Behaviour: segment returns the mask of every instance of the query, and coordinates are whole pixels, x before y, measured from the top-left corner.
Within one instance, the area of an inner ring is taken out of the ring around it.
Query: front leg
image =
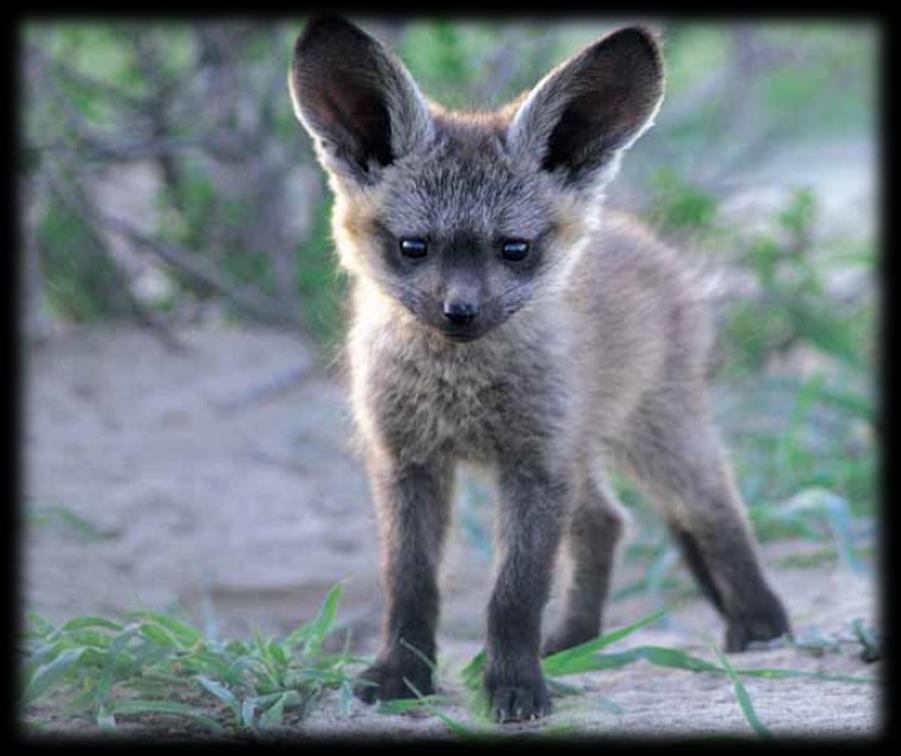
[[[495,720],[503,722],[542,717],[550,711],[550,701],[539,660],[542,614],[549,595],[553,568],[563,528],[570,485],[565,476],[546,472],[537,465],[520,463],[501,467],[501,512],[499,533],[500,567],[488,609],[487,626],[487,664],[484,683]]]
[[[438,569],[448,521],[453,476],[450,461],[434,460],[427,463],[404,463],[381,457],[369,460],[369,476],[378,519],[381,556],[381,580],[386,597],[381,646],[376,663],[360,674],[355,690],[356,696],[367,702],[416,696],[406,679],[423,695],[433,692],[432,669],[423,657],[434,663],[436,652],[435,636],[439,612]]]

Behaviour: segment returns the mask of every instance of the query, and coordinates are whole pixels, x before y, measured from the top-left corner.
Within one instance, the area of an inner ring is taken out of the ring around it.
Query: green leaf
[[[284,667],[288,667],[289,660],[284,650],[279,643],[274,640],[271,640],[268,645],[268,650],[271,657],[280,665]]]
[[[749,693],[726,657],[715,644],[711,643],[711,646],[732,682],[735,694],[745,718],[759,736],[766,739],[773,739],[773,734],[759,719],[753,706]]]
[[[611,699],[603,696],[597,696],[596,700],[600,708],[616,716],[620,716],[624,713],[624,709]]]
[[[28,510],[26,517],[32,524],[40,526],[58,526],[63,529],[72,532],[86,542],[94,542],[105,539],[105,535],[90,522],[67,507],[56,505],[34,507]]]
[[[171,634],[182,648],[190,648],[203,639],[201,632],[163,612],[144,610],[128,613],[128,616],[144,619],[156,623]]]
[[[183,648],[174,635],[161,626],[150,622],[143,622],[140,627],[140,634],[159,645],[165,648],[178,649]]]
[[[50,662],[38,668],[27,685],[24,696],[25,701],[29,703],[33,702],[58,682],[77,666],[89,648],[83,647],[65,649]]]
[[[479,737],[479,733],[461,722],[450,717],[433,706],[430,702],[426,702],[425,705],[431,714],[439,718],[448,728],[452,732],[463,738],[468,739],[475,737]],[[404,682],[410,690],[412,690],[419,699],[428,699],[429,697],[423,695],[409,679],[404,678]]]
[[[542,660],[542,667],[545,673],[552,676],[558,676],[591,671],[599,668],[596,664],[596,659],[592,658],[597,651],[635,632],[642,627],[651,624],[659,619],[666,613],[667,609],[661,609],[623,628],[602,635],[592,640],[549,656]]]
[[[477,689],[481,684],[481,676],[485,666],[487,656],[485,650],[480,650],[461,671],[461,676],[465,686],[469,689]]]
[[[242,726],[251,730],[254,728],[254,719],[257,706],[256,700],[252,698],[247,698],[241,702],[241,717],[240,717]],[[280,696],[278,701],[283,701],[283,696]],[[280,724],[281,718],[280,717],[279,722]]]
[[[437,665],[420,650],[401,637],[401,644],[404,646],[428,666],[433,673],[437,673]]]
[[[300,643],[304,644],[303,655],[316,655],[321,649],[323,640],[330,630],[335,620],[343,589],[343,585],[339,583],[330,589],[316,617],[309,622],[303,624],[287,636],[283,642],[285,646],[289,650]]]
[[[605,655],[601,658],[623,660],[624,664],[631,660],[643,659],[657,666],[680,669],[696,672],[706,672],[723,673],[722,668],[701,658],[695,657],[677,649],[653,646],[641,646],[617,655]]]
[[[38,613],[33,611],[27,611],[26,617],[30,626],[27,630],[27,634],[34,635],[41,637],[45,637],[54,631],[54,625]]]
[[[109,694],[117,671],[117,666],[124,666],[129,670],[136,662],[135,658],[126,651],[126,647],[133,637],[138,634],[141,623],[132,623],[122,628],[118,634],[112,638],[106,653],[105,659],[102,665],[95,692],[95,701],[104,701]]]
[[[136,715],[148,713],[157,713],[177,715],[187,717],[205,726],[215,733],[220,734],[224,732],[224,728],[217,722],[208,716],[201,710],[188,705],[169,701],[143,700],[133,700],[111,704],[109,710],[111,715]]]
[[[353,709],[353,699],[354,699],[352,686],[350,681],[345,680],[341,685],[339,689],[339,715],[343,718],[347,718],[351,716]]]
[[[376,709],[379,714],[401,714],[415,709],[427,707],[430,705],[441,703],[442,698],[434,694],[421,697],[403,698],[384,701],[380,701]]]
[[[240,727],[242,723],[242,711],[241,706],[233,693],[224,686],[219,683],[199,674],[196,679],[201,686],[229,707],[233,713],[237,725]]]
[[[878,641],[872,629],[864,625],[862,620],[858,618],[852,622],[852,629],[864,649],[861,655],[862,659],[867,662],[872,662],[880,659],[882,654],[879,645]]]
[[[617,668],[641,659],[658,666],[696,672],[706,672],[718,674],[727,674],[723,668],[704,659],[690,655],[677,649],[654,646],[641,646],[616,654],[600,654],[595,657],[595,670]],[[870,678],[787,669],[771,668],[742,668],[734,670],[741,676],[775,679],[802,678],[854,683],[872,683],[877,681]]]
[[[260,718],[260,726],[266,728],[281,725],[283,721],[286,698],[286,694],[283,693],[278,696],[273,704],[266,710],[262,714]]]
[[[60,629],[64,632],[70,632],[87,628],[98,627],[119,632],[124,628],[121,624],[105,618],[93,616],[86,616],[72,619],[63,624]]]
[[[105,705],[101,705],[98,710],[96,717],[96,721],[101,730],[108,732],[113,732],[117,730],[117,724],[114,714],[107,709]]]

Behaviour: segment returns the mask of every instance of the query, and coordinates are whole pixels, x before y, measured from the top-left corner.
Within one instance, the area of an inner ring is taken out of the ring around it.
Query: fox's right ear
[[[427,104],[404,65],[380,43],[351,23],[337,16],[324,15],[312,18],[296,41],[289,77],[289,88],[296,115],[314,139],[320,159],[327,169],[361,184],[373,184],[385,166],[425,145],[429,140],[432,124]]]

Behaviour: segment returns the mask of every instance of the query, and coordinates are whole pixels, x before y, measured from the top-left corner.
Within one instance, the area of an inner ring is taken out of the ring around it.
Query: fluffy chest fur
[[[357,425],[367,445],[379,445],[400,458],[418,462],[436,454],[451,454],[459,458],[488,461],[498,454],[562,445],[563,430],[568,426],[575,394],[567,379],[559,341],[543,338],[542,332],[511,327],[471,344],[455,344],[404,317],[385,318],[377,303],[368,300],[364,305],[357,301],[357,315],[349,341],[353,405]]]

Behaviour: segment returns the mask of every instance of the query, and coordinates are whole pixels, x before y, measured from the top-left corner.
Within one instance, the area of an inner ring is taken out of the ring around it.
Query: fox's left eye
[[[529,252],[529,242],[522,240],[508,240],[502,243],[502,256],[505,260],[512,261],[520,261],[526,258]]]
[[[400,249],[402,254],[407,258],[418,259],[426,256],[428,246],[426,240],[415,238],[406,238],[400,240]]]

